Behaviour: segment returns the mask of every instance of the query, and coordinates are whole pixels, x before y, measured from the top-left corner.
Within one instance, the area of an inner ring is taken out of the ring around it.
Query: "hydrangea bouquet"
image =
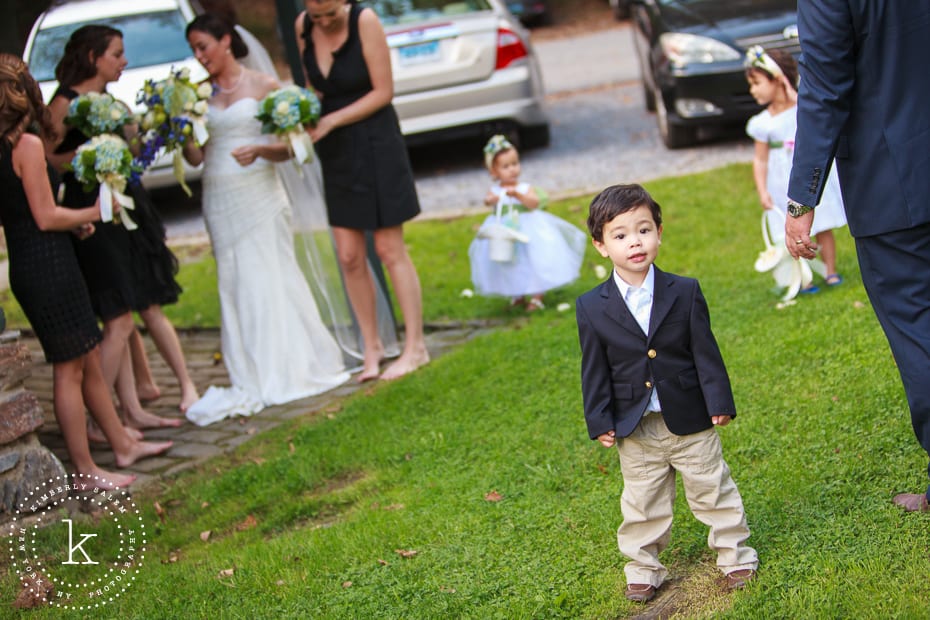
[[[137,95],[136,103],[144,105],[146,109],[139,121],[145,136],[140,161],[146,168],[163,149],[173,154],[175,176],[187,194],[191,192],[185,181],[181,149],[193,138],[201,147],[209,138],[205,121],[208,106],[206,101],[213,95],[213,86],[207,82],[197,85],[192,82],[188,68],[172,69],[168,77],[158,81],[148,79]]]
[[[65,119],[65,123],[79,130],[88,137],[92,137],[106,133],[118,133],[124,125],[131,123],[134,119],[127,106],[122,102],[115,99],[108,93],[89,92],[72,99]]]
[[[99,184],[100,194],[101,221],[121,221],[129,231],[138,228],[129,216],[128,211],[134,208],[134,201],[124,193],[129,179],[140,171],[126,142],[121,138],[113,134],[102,134],[92,138],[78,148],[70,165],[77,179],[82,182],[85,191],[90,191]],[[121,214],[113,214],[112,207],[114,200],[121,208]]]
[[[295,161],[302,164],[313,161],[313,145],[304,128],[316,124],[320,118],[321,108],[319,100],[312,91],[295,85],[291,85],[272,91],[259,103],[259,114],[255,117],[262,122],[262,132],[275,134],[286,137],[293,152]]]

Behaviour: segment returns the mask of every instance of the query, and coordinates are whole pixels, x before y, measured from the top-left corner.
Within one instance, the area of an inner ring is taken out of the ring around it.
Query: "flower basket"
[[[512,225],[506,224],[503,214],[503,194],[496,207],[496,221],[485,223],[479,230],[477,234],[478,238],[487,238],[489,242],[489,257],[493,262],[508,263],[514,259],[517,242],[528,243],[530,238],[521,233]],[[515,222],[512,207],[506,219],[507,222]]]

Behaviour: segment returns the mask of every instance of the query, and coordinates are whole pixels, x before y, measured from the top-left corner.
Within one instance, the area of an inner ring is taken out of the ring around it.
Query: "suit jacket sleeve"
[[[854,28],[848,0],[798,0],[798,26],[802,49],[800,61],[801,73],[798,102],[798,119],[793,162],[788,190],[789,198],[806,205],[814,206],[820,203],[825,184],[836,152],[839,139],[848,118],[850,109],[850,95],[855,85],[856,68]]]
[[[712,332],[708,307],[699,285],[695,280],[690,320],[691,348],[708,415],[729,415],[735,418],[736,412],[732,389],[722,356],[715,338]]]
[[[581,371],[584,413],[590,438],[595,439],[605,433],[614,429],[615,425],[613,417],[610,366],[603,344],[588,316],[581,297],[576,302],[576,317],[582,354]]]

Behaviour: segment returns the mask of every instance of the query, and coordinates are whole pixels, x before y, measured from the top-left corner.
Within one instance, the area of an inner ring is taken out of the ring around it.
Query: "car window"
[[[361,5],[371,7],[378,15],[383,24],[389,25],[423,21],[439,17],[471,13],[490,10],[490,4],[485,0],[366,0]]]
[[[103,20],[72,24],[40,30],[36,36],[28,63],[31,72],[38,81],[55,80],[54,72],[68,39],[77,28],[92,23],[105,24],[122,31],[128,68],[171,63],[190,57],[191,52],[184,35],[186,23],[179,11],[163,11],[153,13],[119,16]]]

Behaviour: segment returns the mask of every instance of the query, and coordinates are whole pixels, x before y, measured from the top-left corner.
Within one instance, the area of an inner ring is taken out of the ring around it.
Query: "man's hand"
[[[818,246],[811,240],[810,233],[814,216],[814,210],[796,218],[789,215],[786,217],[785,234],[785,243],[790,255],[795,258],[802,258],[811,259],[815,257]]]
[[[616,431],[612,430],[597,437],[598,441],[606,448],[609,448],[615,445],[615,432]]]
[[[711,417],[713,425],[720,426],[725,426],[730,423],[731,419],[732,419],[730,415],[715,415]]]

